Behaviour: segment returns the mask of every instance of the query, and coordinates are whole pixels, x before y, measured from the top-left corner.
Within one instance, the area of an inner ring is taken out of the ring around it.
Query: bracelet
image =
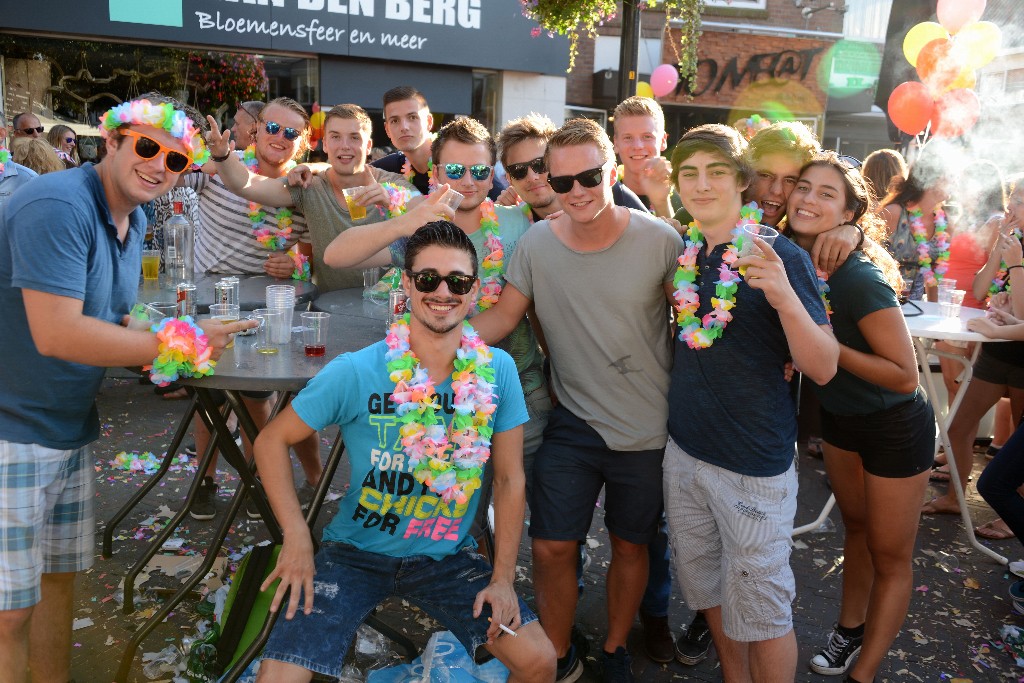
[[[1019,265],[1014,265],[1007,267],[1007,271],[1008,275],[1010,271],[1015,268],[1019,268],[1024,269],[1024,265],[1021,265],[1017,264]]]
[[[223,155],[211,155],[210,160],[214,162],[222,162],[229,158],[231,154],[230,150]]]
[[[865,241],[865,233],[862,227],[856,224],[852,224],[859,232],[859,238],[856,246],[854,251],[860,251]]]
[[[292,260],[295,266],[290,278],[301,281],[309,281],[311,277],[310,267],[307,256],[298,251],[298,245],[297,243],[286,253]]]
[[[152,364],[143,367],[143,371],[150,370],[150,380],[159,386],[166,386],[180,377],[201,377],[213,374],[215,363],[211,358],[212,349],[208,347],[208,339],[201,328],[196,325],[190,315],[179,318],[166,318],[151,327],[160,343],[158,353]]]

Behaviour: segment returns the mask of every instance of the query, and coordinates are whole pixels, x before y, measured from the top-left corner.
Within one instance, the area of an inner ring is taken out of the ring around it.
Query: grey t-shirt
[[[521,237],[506,274],[506,280],[534,302],[552,361],[552,386],[559,402],[596,430],[612,450],[629,451],[663,448],[667,437],[667,392],[672,359],[669,310],[663,284],[672,279],[682,244],[680,236],[663,221],[631,209],[630,222],[616,243],[598,252],[578,252],[567,247],[555,236],[546,220],[537,223]]]
[[[368,207],[366,219],[353,221],[344,203],[338,201],[326,176],[316,175],[308,188],[288,187],[295,207],[305,215],[310,239],[313,249],[313,261],[314,279],[321,292],[363,286],[362,270],[357,268],[333,268],[323,263],[323,254],[328,245],[341,233],[354,225],[365,225],[385,221],[385,217],[378,207]],[[419,192],[400,175],[375,168],[371,171],[378,182],[390,182],[410,190],[413,196],[418,196]]]

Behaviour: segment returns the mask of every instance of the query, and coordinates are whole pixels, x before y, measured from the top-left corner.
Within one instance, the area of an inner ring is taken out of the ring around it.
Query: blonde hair
[[[553,133],[549,140],[545,154],[545,162],[549,160],[551,149],[578,146],[590,144],[596,146],[604,158],[604,162],[614,162],[615,154],[613,145],[606,131],[593,120],[584,118],[576,118],[568,121]]]
[[[540,140],[546,144],[557,129],[547,116],[533,112],[524,116],[508,121],[500,132],[497,142],[501,163],[507,165],[507,155],[509,150],[516,145],[526,140],[535,139]]]
[[[496,156],[496,143],[485,126],[474,118],[463,116],[459,116],[440,128],[431,146],[431,155],[434,163],[441,163],[441,155],[444,146],[448,141],[452,140],[469,145],[482,144],[487,147],[493,166]]]
[[[665,125],[664,114],[662,108],[658,102],[649,98],[637,96],[633,96],[624,100],[617,105],[613,113],[613,124],[616,128],[620,117],[641,116],[649,116],[654,119],[658,130],[664,131]]]
[[[354,104],[341,104],[333,107],[326,113],[324,121],[325,129],[327,122],[334,118],[346,120],[354,120],[358,121],[360,130],[369,134],[372,132],[372,122],[366,111],[358,105]]]
[[[12,143],[11,151],[14,162],[31,169],[42,175],[51,172],[62,171],[66,169],[64,161],[60,159],[48,141],[42,138],[35,138],[15,137]]]
[[[802,164],[806,163],[812,156],[820,150],[820,144],[814,133],[802,122],[792,121],[778,121],[757,132],[749,141],[748,148],[751,161],[755,161],[765,155],[779,153],[791,155]]]

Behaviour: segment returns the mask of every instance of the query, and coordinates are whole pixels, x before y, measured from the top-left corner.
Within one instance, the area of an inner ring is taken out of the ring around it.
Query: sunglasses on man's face
[[[520,163],[510,164],[506,166],[506,171],[511,178],[517,180],[521,180],[526,177],[528,170],[532,170],[539,175],[545,173],[547,170],[543,157],[538,157],[529,161]]]
[[[19,129],[18,130],[22,133],[29,135],[34,134],[32,133],[42,134],[44,130],[44,126],[40,126],[36,127],[32,127]]]
[[[442,281],[446,282],[451,293],[457,295],[464,295],[470,292],[476,280],[475,276],[453,273],[443,276],[436,272],[430,271],[415,272],[410,270],[406,270],[416,289],[423,293],[430,293],[436,291]]]
[[[474,180],[481,181],[486,180],[491,173],[492,167],[484,164],[476,164],[468,167],[469,172]],[[445,173],[449,179],[456,180],[461,179],[467,170],[467,166],[456,163],[444,164]]]
[[[165,146],[157,141],[137,131],[128,129],[121,131],[123,135],[134,138],[134,151],[137,156],[148,161],[162,152],[165,154],[164,163],[167,170],[172,173],[179,174],[185,170],[192,163],[192,159],[188,156]]]
[[[598,186],[602,182],[606,165],[584,171],[575,175],[557,176],[548,176],[548,183],[557,194],[566,194],[572,190],[575,182],[579,182],[580,185],[585,188],[593,188]]]
[[[286,140],[293,141],[301,136],[301,131],[291,127],[282,127],[279,123],[272,121],[268,121],[265,125],[266,132],[271,135],[276,135],[281,131]]]

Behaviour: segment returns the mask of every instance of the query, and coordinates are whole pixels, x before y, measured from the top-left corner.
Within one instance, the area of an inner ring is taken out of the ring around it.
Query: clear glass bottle
[[[183,282],[194,283],[194,261],[193,257],[194,241],[194,228],[190,220],[184,215],[182,201],[173,201],[173,214],[164,225],[164,266],[169,285],[173,286]]]

